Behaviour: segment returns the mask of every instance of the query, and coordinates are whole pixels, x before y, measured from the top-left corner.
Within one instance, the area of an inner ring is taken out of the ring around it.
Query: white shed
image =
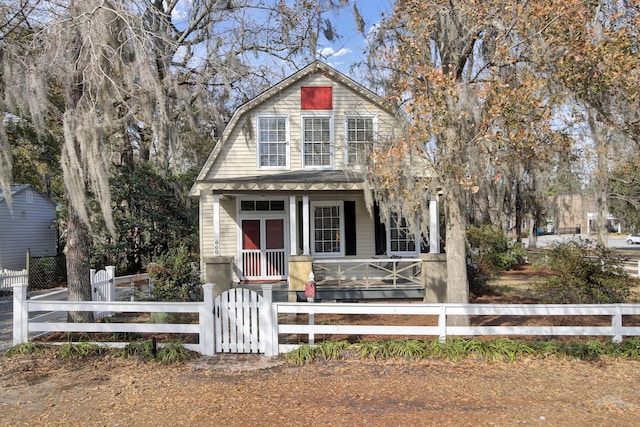
[[[35,189],[29,184],[13,184],[11,188],[11,207],[7,201],[7,195],[0,188],[0,269],[18,270],[26,268],[26,251],[30,248],[32,256],[57,256],[57,230],[52,226],[56,215],[56,204]]]

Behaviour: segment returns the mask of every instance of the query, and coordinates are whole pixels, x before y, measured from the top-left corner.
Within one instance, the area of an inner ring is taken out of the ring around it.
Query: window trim
[[[311,236],[310,243],[312,256],[320,258],[343,257],[345,256],[345,242],[344,238],[345,234],[345,226],[344,203],[343,201],[312,201],[310,204],[310,230]],[[321,252],[316,252],[315,247],[316,240],[315,235],[316,228],[315,225],[315,208],[320,206],[338,206],[339,210],[339,221],[340,219],[339,232],[341,237],[339,241],[340,247],[339,252],[333,252],[329,253]]]
[[[399,215],[393,213],[389,215],[389,223],[386,227],[387,253],[388,256],[409,256],[414,257],[419,255],[420,251],[420,246],[418,236],[414,235],[414,251],[394,251],[390,248],[392,248],[391,241],[392,221],[393,221],[392,217],[399,218]],[[406,239],[407,243],[410,240]]]
[[[290,154],[290,142],[291,138],[290,115],[283,113],[275,113],[273,114],[260,114],[256,115],[256,133],[255,137],[256,141],[256,166],[258,170],[290,170],[291,159]],[[286,166],[265,166],[261,165],[261,154],[260,147],[261,149],[260,132],[260,123],[261,119],[285,119],[285,127],[286,139],[284,143],[285,147],[285,158]]]
[[[335,115],[322,112],[320,113],[302,114],[300,118],[300,142],[301,168],[311,170],[333,170],[335,166],[335,139],[334,116]],[[305,118],[329,118],[330,142],[329,141],[330,149],[330,160],[329,165],[307,165],[305,162],[305,139],[304,135],[305,129]]]
[[[346,167],[362,168],[361,167],[358,162],[350,163],[349,154],[349,146],[350,142],[348,136],[349,129],[348,126],[348,120],[352,118],[372,118],[373,138],[371,142],[372,146],[376,143],[378,131],[377,126],[377,115],[373,114],[364,114],[356,113],[346,115],[344,119],[344,142],[345,140],[343,156],[345,168]]]

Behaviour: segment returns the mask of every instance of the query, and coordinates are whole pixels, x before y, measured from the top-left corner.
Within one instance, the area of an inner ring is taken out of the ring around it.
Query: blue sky
[[[353,14],[353,7],[350,5],[344,8],[342,12],[331,19],[337,32],[342,37],[334,42],[328,42],[324,40],[319,41],[319,51],[323,56],[323,60],[333,67],[344,73],[349,74],[349,67],[353,64],[365,58],[366,42],[364,36],[357,31]],[[383,13],[390,13],[392,0],[357,0],[355,1],[365,21],[365,32],[367,32],[380,21]]]

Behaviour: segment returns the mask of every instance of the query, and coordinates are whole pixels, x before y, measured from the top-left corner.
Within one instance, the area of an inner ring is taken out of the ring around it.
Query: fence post
[[[94,287],[95,283],[95,279],[96,269],[90,269],[90,275],[91,295],[91,300],[94,301],[98,301],[97,294],[97,288]]]
[[[612,327],[614,331],[614,335],[612,339],[612,343],[622,343],[622,312],[621,308],[618,304],[615,309],[615,312],[612,317]]]
[[[272,284],[262,284],[262,301],[259,310],[260,339],[263,340],[265,344],[264,349],[266,356],[276,356],[278,353],[278,347],[277,322],[274,324],[274,314]]]
[[[107,297],[107,301],[114,301],[116,300],[115,295],[115,266],[106,266],[105,269],[109,276],[109,285],[107,294],[106,299]]]
[[[12,285],[13,287],[13,345],[17,345],[28,341],[28,312],[27,291],[28,283],[17,283]]]
[[[211,356],[215,355],[215,340],[214,309],[214,290],[216,285],[212,283],[205,283],[203,287],[204,300],[200,315],[200,344],[202,355]]]
[[[446,327],[447,323],[446,316],[446,305],[441,305],[440,307],[440,311],[438,319],[439,336],[438,340],[441,342],[445,342],[446,340]]]

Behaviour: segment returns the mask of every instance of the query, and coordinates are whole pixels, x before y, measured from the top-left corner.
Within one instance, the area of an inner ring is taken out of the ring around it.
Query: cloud
[[[334,48],[330,47],[325,47],[318,52],[319,55],[324,58],[334,57],[338,57],[350,54],[352,52],[350,49],[346,48],[341,48],[336,51]]]

